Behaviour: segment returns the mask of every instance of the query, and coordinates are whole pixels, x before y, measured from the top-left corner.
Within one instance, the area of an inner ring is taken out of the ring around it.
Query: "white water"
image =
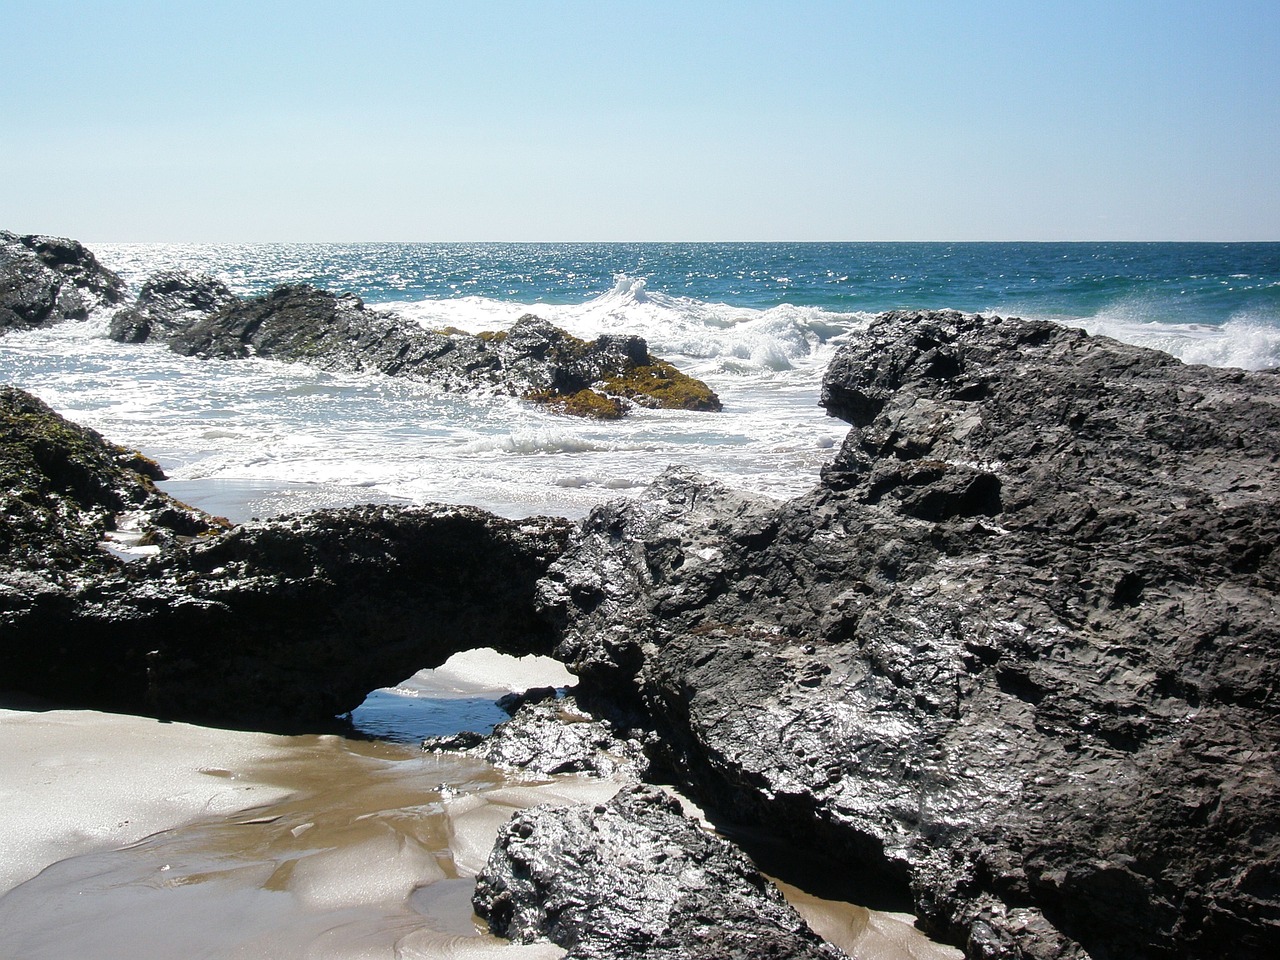
[[[650,334],[660,355],[662,331],[699,355],[665,353],[718,390],[726,409],[722,414],[637,409],[622,422],[598,423],[552,413],[511,398],[447,395],[423,384],[377,376],[343,376],[271,361],[211,362],[177,356],[160,344],[122,345],[107,339],[103,319],[8,335],[0,340],[0,380],[30,390],[65,416],[155,458],[196,506],[204,496],[236,520],[260,506],[263,514],[333,502],[391,498],[475,504],[511,517],[535,514],[583,515],[592,505],[644,485],[669,464],[689,465],[744,489],[784,498],[807,490],[846,428],[818,407],[820,372],[833,347],[815,331],[783,317],[756,316],[726,325],[715,340],[701,321],[665,322],[682,311],[656,306],[646,298],[625,297],[639,309],[628,315],[611,294],[578,308],[540,308],[552,320],[583,336],[637,327]],[[491,302],[450,301],[445,304],[406,305],[405,313],[427,326],[462,325],[474,330],[510,325],[525,308]],[[235,483],[251,493],[236,504]],[[307,484],[315,496],[305,497],[296,484]]]

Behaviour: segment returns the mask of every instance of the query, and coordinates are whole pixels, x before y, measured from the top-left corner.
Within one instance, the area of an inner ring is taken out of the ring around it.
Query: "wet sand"
[[[287,737],[219,730],[88,711],[0,709],[0,954],[30,960],[153,960],[190,956],[218,958],[305,957],[338,960],[446,957],[544,960],[564,954],[552,945],[513,946],[478,927],[470,905],[474,876],[488,857],[497,829],[519,808],[542,803],[599,803],[621,784],[573,776],[531,781],[469,758],[425,753],[413,745],[325,736]],[[812,896],[784,885],[784,892],[825,937],[868,960],[951,960],[958,952],[932,944],[910,927],[910,920]],[[435,686],[469,701],[476,688],[500,683],[512,664],[480,656],[408,685],[417,694]]]

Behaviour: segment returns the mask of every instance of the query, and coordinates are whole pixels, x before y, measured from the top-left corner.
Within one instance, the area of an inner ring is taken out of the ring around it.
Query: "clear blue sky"
[[[845,2],[484,2],[291,2],[50,2],[1,0],[0,227],[93,240],[725,240],[1280,239],[1280,3],[1275,0]]]

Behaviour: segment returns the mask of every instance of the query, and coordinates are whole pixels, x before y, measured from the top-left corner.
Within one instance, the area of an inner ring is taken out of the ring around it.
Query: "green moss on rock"
[[[549,391],[540,391],[526,395],[525,399],[548,407],[562,413],[591,419],[608,420],[622,419],[626,412],[626,404],[617,397],[610,397],[588,388],[569,394],[560,394]]]
[[[704,382],[681,372],[668,362],[650,356],[648,364],[628,367],[623,373],[605,379],[603,386],[608,393],[630,399],[643,407],[718,412],[723,408],[718,397]]]

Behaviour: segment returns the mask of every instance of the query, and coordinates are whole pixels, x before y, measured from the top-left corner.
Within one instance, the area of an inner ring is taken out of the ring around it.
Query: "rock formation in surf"
[[[170,323],[169,346],[180,354],[223,359],[238,359],[253,356],[308,364],[323,369],[356,372],[372,371],[431,383],[444,389],[465,392],[480,391],[520,397],[573,414],[605,419],[621,417],[631,404],[655,408],[719,411],[720,401],[708,387],[649,354],[646,342],[637,336],[603,335],[588,343],[532,315],[522,318],[510,330],[473,335],[458,330],[428,331],[393,314],[369,309],[353,294],[339,296],[304,285],[282,286],[264,297],[230,303],[185,325]]]
[[[0,230],[0,335],[11,330],[48,326],[65,320],[85,320],[92,310],[121,304],[125,296],[124,283],[118,275],[100,265],[92,253],[77,241],[36,235],[20,235]]]
[[[0,563],[0,672],[6,684],[76,702],[248,723],[315,720],[354,705],[364,692],[471,645],[494,645],[515,651],[556,648],[579,676],[578,700],[644,745],[651,768],[726,817],[787,835],[796,846],[832,855],[974,958],[1185,957],[1273,957],[1280,948],[1280,618],[1280,376],[1182,365],[1167,356],[1047,324],[933,312],[885,315],[835,357],[823,385],[825,406],[852,428],[813,492],[782,505],[676,470],[638,497],[597,508],[572,534],[566,521],[504,521],[464,508],[357,507],[196,536],[166,527],[160,557],[126,565],[95,546],[122,508],[160,511],[130,456],[104,443],[90,484],[57,479],[79,435],[60,425],[43,440],[17,442],[36,474],[3,504],[17,531]],[[595,890],[592,874],[561,861],[552,906]],[[542,892],[500,908],[536,916]],[[139,493],[116,501],[121,483]]]
[[[153,483],[164,476],[157,463],[137,452],[109,442],[93,431],[65,420],[36,397],[11,387],[0,387],[0,516],[0,554],[13,570],[25,571],[56,584],[65,584],[115,566],[109,554],[99,547],[112,533],[127,532],[151,541],[203,533],[216,528],[219,522],[166,496]],[[17,597],[36,591],[34,579],[27,587],[10,585]]]
[[[508,330],[473,335],[459,330],[428,331],[389,312],[371,310],[354,294],[336,295],[304,284],[284,285],[261,297],[242,299],[212,275],[166,270],[146,280],[134,301],[126,305],[126,286],[117,274],[101,266],[91,252],[75,240],[0,232],[0,333],[88,318],[92,311],[118,307],[109,318],[109,336],[123,343],[163,341],[179,354],[224,359],[256,356],[346,372],[376,372],[428,382],[446,390],[514,395],[573,416],[617,420],[634,407],[720,411],[720,399],[707,385],[650,353],[643,337],[608,334],[587,342],[529,314]]]
[[[109,332],[112,339],[126,343],[141,343],[151,339],[164,339],[238,301],[238,297],[220,280],[207,274],[195,274],[184,271],[163,271],[152,276],[144,283],[133,303],[112,315]]]
[[[549,650],[554,638],[533,607],[535,583],[562,546],[571,524],[558,518],[506,521],[474,508],[437,506],[406,508],[375,506],[325,511],[232,528],[158,492],[152,481],[162,476],[154,463],[58,416],[36,398],[12,388],[0,389],[0,512],[0,686],[83,706],[252,726],[315,725],[358,706],[370,689],[389,685],[460,650],[491,645],[515,654]],[[122,530],[161,551],[156,557],[127,562],[108,549],[110,538]]]

